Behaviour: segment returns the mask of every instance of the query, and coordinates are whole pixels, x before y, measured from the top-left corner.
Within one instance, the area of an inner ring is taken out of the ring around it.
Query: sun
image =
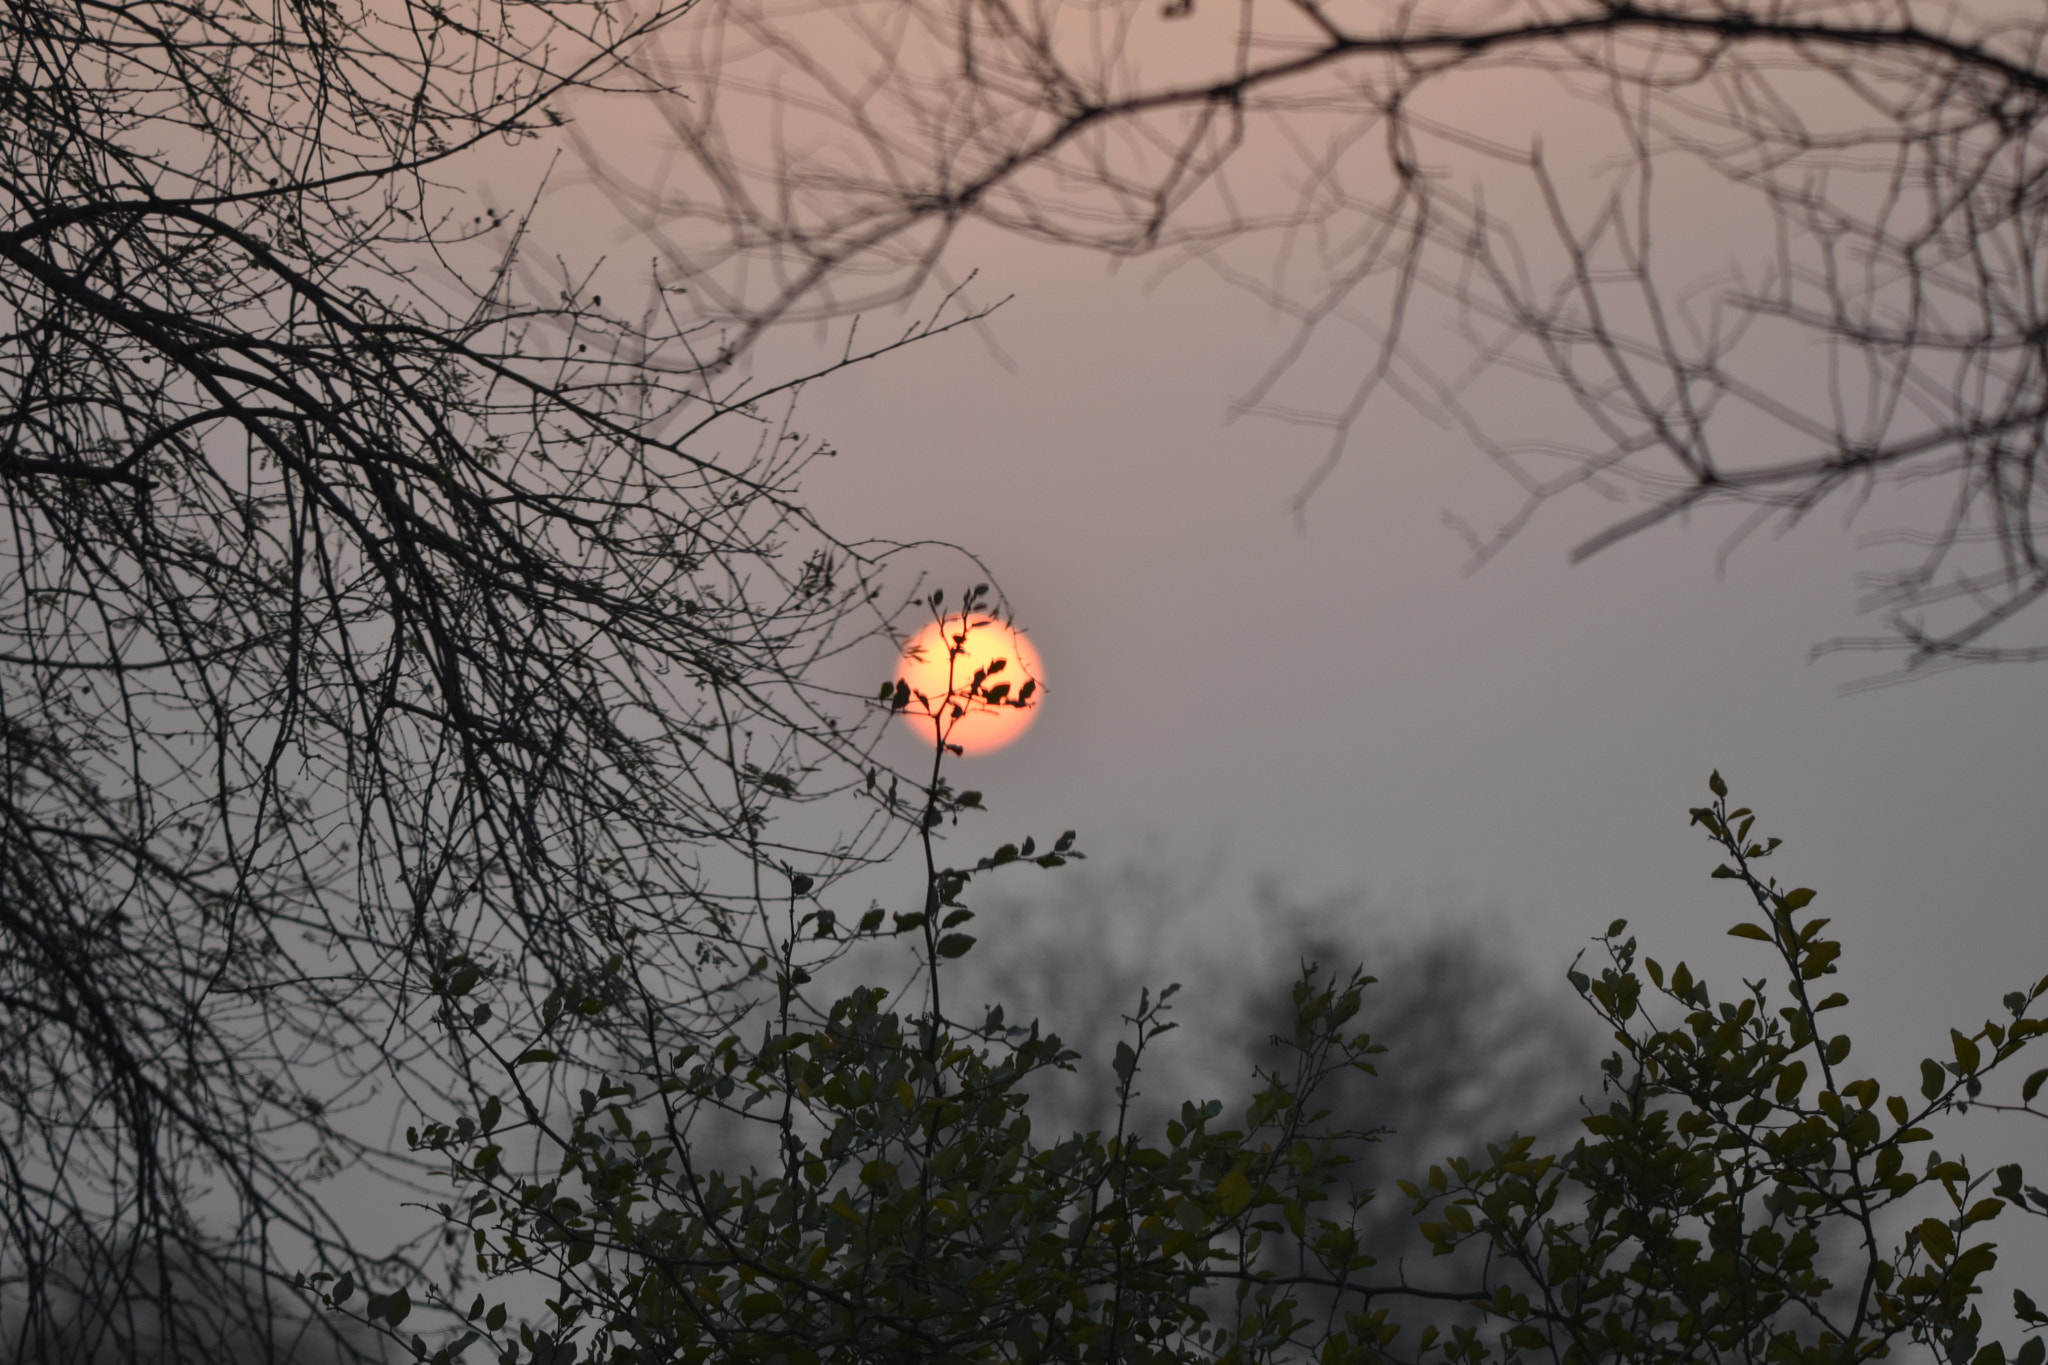
[[[950,615],[925,627],[907,646],[898,667],[898,677],[912,693],[901,717],[924,744],[932,744],[936,728],[967,757],[987,754],[1008,746],[1034,723],[1043,686],[1043,670],[1036,651],[1027,639],[993,616]],[[976,691],[976,673],[983,675]]]

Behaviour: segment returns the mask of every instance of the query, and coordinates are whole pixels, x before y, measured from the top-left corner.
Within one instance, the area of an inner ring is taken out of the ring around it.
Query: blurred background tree
[[[1418,6],[1363,0],[1150,0],[1018,6],[1003,0],[824,0],[796,15],[755,0],[716,0],[660,44],[662,78],[693,95],[656,99],[678,157],[699,173],[646,178],[596,144],[584,150],[617,202],[668,247],[670,269],[751,328],[872,308],[946,280],[971,228],[1220,272],[1293,318],[1295,335],[1232,409],[1327,429],[1326,460],[1299,492],[1298,511],[1389,399],[1418,405],[1499,466],[1520,492],[1519,509],[1495,525],[1457,525],[1480,563],[1554,499],[1591,494],[1616,508],[1572,553],[1578,559],[1691,513],[1730,507],[1728,543],[1833,506],[1870,540],[1862,606],[1883,624],[1822,648],[1886,651],[1909,669],[2048,657],[2031,610],[2048,592],[2037,517],[2044,495],[2043,147],[2048,145],[2048,24],[2034,5],[1931,0],[1450,0]]]
[[[1295,1008],[1289,992],[1307,964],[1329,973],[1359,964],[1378,981],[1365,995],[1356,1020],[1386,1052],[1373,1058],[1374,1075],[1338,1070],[1323,1085],[1319,1098],[1346,1124],[1382,1130],[1378,1140],[1352,1154],[1359,1184],[1387,1192],[1450,1155],[1482,1157],[1485,1142],[1520,1131],[1547,1148],[1568,1146],[1599,1079],[1597,1039],[1562,980],[1571,954],[1560,953],[1547,976],[1495,910],[1469,904],[1447,887],[1388,899],[1352,891],[1305,898],[1271,875],[1259,876],[1242,892],[1221,866],[1125,864],[1087,866],[1036,886],[997,893],[986,918],[1000,925],[1000,950],[965,959],[956,990],[970,1002],[1001,1003],[1014,1016],[1046,1019],[1079,1056],[1073,1073],[1044,1072],[1031,1087],[1034,1124],[1049,1131],[1114,1129],[1116,1093],[1111,1061],[1143,991],[1181,985],[1167,1018],[1179,1027],[1150,1051],[1134,1108],[1145,1130],[1156,1132],[1188,1098],[1219,1099],[1234,1113],[1250,1101],[1256,1071],[1278,1063],[1277,1041],[1292,1036]],[[1404,1257],[1427,1280],[1431,1253],[1400,1200],[1390,1198],[1365,1207],[1358,1225],[1367,1250],[1389,1266]],[[1250,906],[1224,913],[1242,894]]]

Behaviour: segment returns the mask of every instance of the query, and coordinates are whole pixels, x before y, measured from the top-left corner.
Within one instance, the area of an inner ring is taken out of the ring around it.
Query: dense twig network
[[[593,278],[535,265],[524,219],[466,212],[450,181],[474,148],[542,137],[570,89],[644,88],[631,59],[684,6],[171,3],[22,0],[0,17],[0,489],[6,520],[0,615],[0,1319],[10,1359],[220,1359],[224,1350],[309,1360],[305,1315],[278,1275],[324,1265],[368,1275],[417,1253],[339,1214],[327,1177],[366,1164],[406,1177],[389,1136],[403,1103],[461,1093],[467,1061],[445,1013],[459,995],[468,1025],[544,1016],[561,991],[620,955],[678,1033],[739,1007],[726,987],[752,971],[763,872],[798,865],[821,888],[899,838],[896,814],[866,794],[869,708],[830,687],[838,653],[888,628],[868,552],[827,535],[792,496],[815,446],[780,418],[796,386],[753,388],[674,291],[604,301]],[[778,824],[776,810],[851,791],[867,815]]]
[[[1484,560],[1552,498],[1582,490],[1635,504],[1575,552],[1580,558],[1692,511],[1733,504],[1754,514],[1734,535],[1838,502],[1880,532],[1866,602],[1886,630],[1829,648],[1902,650],[1909,666],[2048,657],[2018,622],[2048,591],[2036,514],[2044,426],[2043,171],[2048,27],[2033,7],[1880,0],[1500,0],[1422,5],[1320,0],[1016,5],[1004,0],[833,1],[795,14],[757,0],[724,0],[665,42],[666,76],[695,93],[663,103],[679,169],[653,180],[604,170],[619,200],[671,243],[673,259],[752,327],[915,295],[943,270],[947,246],[969,222],[1122,255],[1167,249],[1208,263],[1294,314],[1299,335],[1241,406],[1330,430],[1327,458],[1301,497],[1331,472],[1374,403],[1395,395],[1461,428],[1520,485],[1522,506],[1498,526],[1467,531]],[[1306,402],[1287,393],[1315,343],[1349,348],[1350,391]]]

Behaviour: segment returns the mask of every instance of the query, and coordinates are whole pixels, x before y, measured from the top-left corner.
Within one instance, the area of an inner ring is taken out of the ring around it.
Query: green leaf
[[[2023,1103],[2031,1103],[2039,1093],[2044,1083],[2048,1081],[2048,1069],[2042,1069],[2029,1075],[2023,1085],[2022,1090]]]
[[[940,958],[953,959],[962,956],[971,948],[976,941],[975,937],[960,933],[946,934],[937,941],[936,950]]]
[[[1726,798],[1729,789],[1717,769],[1711,773],[1709,786],[1715,797]]]
[[[354,1294],[355,1284],[352,1273],[344,1271],[336,1281],[330,1293],[330,1302],[338,1308]]]
[[[1217,1194],[1224,1213],[1227,1217],[1235,1217],[1250,1205],[1253,1193],[1249,1182],[1241,1169],[1233,1169],[1218,1185]]]
[[[1951,1033],[1955,1057],[1964,1075],[1974,1075],[1979,1068],[1981,1060],[1980,1050],[1973,1040],[1952,1029]]]
[[[1769,943],[1773,939],[1768,931],[1755,924],[1744,922],[1736,925],[1728,931],[1729,936]]]
[[[1933,1218],[1927,1218],[1920,1223],[1916,1229],[1921,1243],[1938,1262],[1944,1262],[1954,1253],[1955,1245],[1953,1234],[1944,1222]]]
[[[1964,1225],[1968,1226],[1991,1220],[1997,1216],[2005,1206],[2004,1201],[1994,1198],[1984,1198],[1973,1204],[1963,1216]]]
[[[388,1325],[394,1328],[401,1324],[409,1313],[412,1307],[408,1292],[402,1285],[385,1298],[383,1305],[383,1316]]]
[[[1921,1064],[1922,1082],[1921,1089],[1924,1097],[1930,1100],[1936,1099],[1945,1089],[1947,1082],[1947,1074],[1942,1067],[1931,1059],[1923,1059]]]
[[[551,1063],[557,1060],[557,1054],[551,1050],[539,1047],[535,1047],[522,1052],[514,1061],[514,1065],[537,1064]]]

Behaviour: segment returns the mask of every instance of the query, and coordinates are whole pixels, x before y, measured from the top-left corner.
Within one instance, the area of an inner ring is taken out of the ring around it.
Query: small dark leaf
[[[1979,1068],[1981,1061],[1981,1053],[1976,1043],[1971,1039],[1952,1029],[1951,1034],[1954,1053],[1962,1074],[1974,1074]]]

